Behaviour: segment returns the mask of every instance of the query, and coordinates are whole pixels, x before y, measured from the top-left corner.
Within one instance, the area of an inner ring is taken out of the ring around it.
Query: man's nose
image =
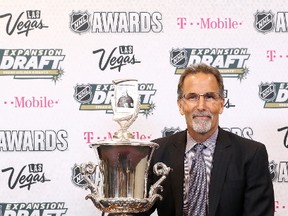
[[[200,95],[199,100],[197,101],[198,105],[197,103],[198,106],[198,109],[202,110],[205,109],[206,103],[205,99],[203,95]]]

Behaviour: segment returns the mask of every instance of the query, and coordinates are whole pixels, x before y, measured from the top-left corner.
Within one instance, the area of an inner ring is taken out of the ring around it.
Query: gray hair
[[[183,84],[186,77],[191,74],[196,74],[201,72],[207,74],[211,74],[216,78],[218,85],[219,89],[219,93],[222,98],[224,98],[224,88],[223,79],[220,72],[215,68],[211,66],[207,65],[203,63],[199,63],[201,64],[193,64],[187,67],[181,75],[179,79],[177,91],[177,96],[178,100],[182,98],[183,96]]]

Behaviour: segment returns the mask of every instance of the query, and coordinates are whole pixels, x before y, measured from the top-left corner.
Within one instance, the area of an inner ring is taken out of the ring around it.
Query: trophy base
[[[112,213],[108,214],[108,216],[133,216],[133,214],[119,213]]]
[[[100,210],[106,213],[109,213],[109,216],[129,216],[134,214],[132,213],[137,213],[144,212],[150,209],[155,202],[156,200],[161,198],[161,196],[157,194],[154,195],[150,198],[146,198],[142,199],[138,198],[116,198],[96,199],[94,198],[92,193],[85,198],[87,199],[91,199],[96,207]]]
[[[109,213],[108,216],[133,216],[133,214],[127,213]]]

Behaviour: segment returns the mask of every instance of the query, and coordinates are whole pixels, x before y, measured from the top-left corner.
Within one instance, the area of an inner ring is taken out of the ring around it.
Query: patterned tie
[[[206,168],[204,158],[202,153],[204,148],[206,148],[206,146],[200,143],[201,144],[196,144],[193,148],[195,151],[195,155],[192,160],[192,165],[190,173],[189,190],[188,192],[189,208],[188,216],[206,216],[207,193],[207,183]]]

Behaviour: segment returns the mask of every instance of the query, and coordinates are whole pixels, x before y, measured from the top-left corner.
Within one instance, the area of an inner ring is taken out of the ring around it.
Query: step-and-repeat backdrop
[[[190,64],[203,62],[219,68],[224,78],[226,103],[224,112],[221,116],[220,126],[243,137],[263,142],[266,146],[269,154],[269,167],[275,190],[275,216],[288,216],[288,70],[288,3],[282,0],[268,1],[245,1],[207,0],[203,1],[143,0],[99,1],[37,0],[21,1],[1,0],[0,5],[0,204],[0,216],[11,216],[81,215],[90,216],[101,215],[90,200],[84,200],[89,191],[85,189],[86,182],[79,173],[79,165],[84,162],[95,161],[96,157],[89,144],[102,139],[110,139],[119,127],[112,119],[110,100],[113,93],[112,79],[138,79],[141,108],[137,119],[130,128],[136,139],[147,140],[165,136],[186,128],[184,119],[178,112],[176,100],[176,88],[179,77],[185,67]]]

